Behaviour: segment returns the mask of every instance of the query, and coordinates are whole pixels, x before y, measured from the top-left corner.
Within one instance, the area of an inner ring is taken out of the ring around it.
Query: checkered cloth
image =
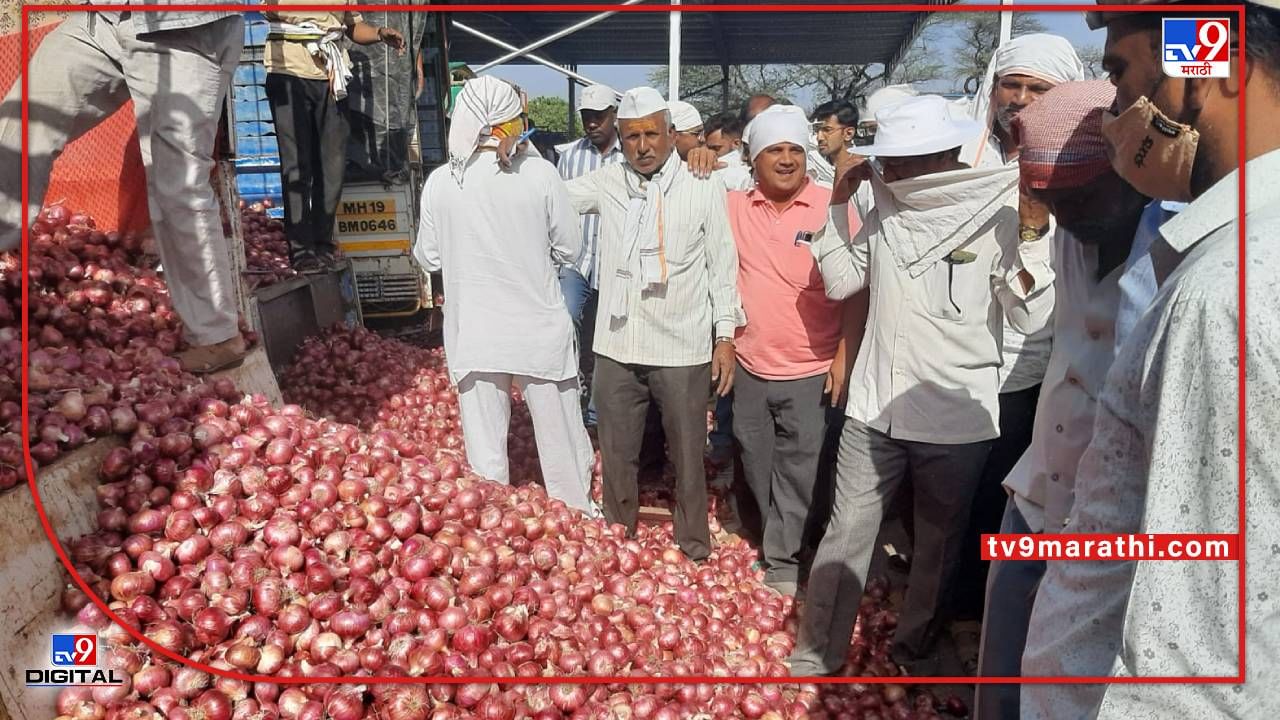
[[[1082,186],[1111,169],[1107,148],[1102,132],[1102,119],[1114,103],[1116,89],[1107,81],[1066,82],[1058,85],[1018,113],[1013,122],[1013,134],[1019,145],[1019,166],[1023,186],[1035,190],[1073,188]]]

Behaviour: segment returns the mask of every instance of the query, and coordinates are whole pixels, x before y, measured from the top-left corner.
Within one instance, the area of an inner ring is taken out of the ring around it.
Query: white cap
[[[580,99],[578,109],[583,110],[601,111],[618,106],[617,93],[611,88],[605,85],[599,84],[588,87],[583,90]]]
[[[809,144],[811,126],[803,110],[796,106],[774,105],[767,108],[756,116],[747,127],[744,138],[750,150],[752,159],[769,147],[786,142],[797,145],[806,150]]]
[[[960,147],[980,134],[983,126],[968,118],[957,119],[953,117],[947,99],[936,95],[925,95],[902,101],[876,113],[877,131],[874,143],[859,148],[859,154],[881,157],[909,157],[927,155]]]
[[[667,104],[658,91],[650,87],[638,87],[627,91],[622,98],[617,115],[618,119],[634,119],[643,118],[656,113],[665,111],[669,112]]]
[[[675,100],[668,102],[668,108],[671,114],[672,123],[676,130],[682,132],[689,131],[703,126],[703,120],[697,108],[687,102]]]
[[[887,86],[876,91],[866,98],[861,114],[861,122],[874,121],[876,116],[879,111],[913,97],[918,96],[918,92],[910,84],[900,84]]]

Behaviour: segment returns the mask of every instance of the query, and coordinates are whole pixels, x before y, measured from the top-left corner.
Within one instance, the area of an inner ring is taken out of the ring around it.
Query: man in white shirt
[[[1245,3],[1243,29],[1230,11],[1229,78],[1170,78],[1163,73],[1160,37],[1169,11],[1091,13],[1090,24],[1108,31],[1103,63],[1116,86],[1118,115],[1105,128],[1117,173],[1146,196],[1192,202],[1164,225],[1150,253],[1160,290],[1119,351],[1100,396],[1093,437],[1079,464],[1074,502],[1065,533],[1242,533],[1239,560],[1158,559],[1049,562],[1036,599],[1021,670],[1026,676],[1242,677],[1242,683],[1028,685],[1021,693],[1022,719],[1156,720],[1166,718],[1280,718],[1280,594],[1274,587],[1280,572],[1280,480],[1280,456],[1270,443],[1280,432],[1280,296],[1271,287],[1280,270],[1280,183],[1280,133],[1273,131],[1280,112],[1280,2]],[[1247,35],[1246,49],[1239,49],[1236,34]],[[1241,120],[1248,121],[1248,133],[1238,133]],[[1240,223],[1248,230],[1241,247]],[[1238,115],[1243,98],[1248,116]]]
[[[1014,119],[1013,131],[1019,142],[1022,185],[1050,208],[1057,221],[1057,236],[1053,238],[1055,281],[1054,345],[1038,402],[1031,444],[1004,483],[1010,494],[999,533],[1059,533],[1071,507],[1076,466],[1092,435],[1097,399],[1115,355],[1117,315],[1124,304],[1145,307],[1156,294],[1154,278],[1131,283],[1127,295],[1122,283],[1146,198],[1120,179],[1110,167],[1101,122],[1115,98],[1115,90],[1106,80],[1059,84]],[[992,561],[987,589],[979,667],[980,676],[1016,677],[1019,673],[1033,597],[1044,568],[1044,561]],[[1018,719],[1019,685],[978,685],[975,697],[976,717],[980,720],[1014,720]]]
[[[991,442],[998,434],[997,374],[1000,361],[999,335],[1006,320],[1028,333],[1048,322],[1053,300],[1048,244],[1038,238],[1019,242],[1016,168],[969,169],[958,161],[960,146],[981,131],[971,119],[951,119],[945,98],[922,95],[879,112],[877,142],[863,150],[877,158],[877,168],[861,160],[842,174],[833,193],[829,223],[812,246],[829,297],[842,300],[869,286],[871,294],[867,327],[849,383],[848,415],[841,440],[832,514],[813,563],[791,668],[795,675],[836,674],[844,666],[876,537],[887,504],[909,471],[914,485],[916,551],[894,641],[893,658],[916,674],[928,674],[927,662],[942,625],[972,498]],[[875,201],[860,230],[850,237],[846,205],[861,182],[870,180]]]
[[[507,451],[511,387],[521,390],[533,421],[543,479],[549,495],[591,515],[595,512],[588,495],[594,453],[583,423],[579,400],[578,368],[572,326],[559,285],[556,266],[569,264],[580,255],[582,241],[578,218],[554,166],[532,152],[513,156],[509,173],[498,166],[498,139],[517,136],[524,130],[519,97],[509,84],[487,75],[466,82],[452,116],[448,142],[449,164],[433,170],[424,187],[415,256],[426,270],[442,272],[446,295],[444,341],[451,377],[458,387],[460,412],[468,461],[477,474],[503,484],[510,482]]]
[[[905,100],[920,95],[910,84],[900,84],[887,86],[879,89],[869,95],[860,109],[858,126],[855,135],[855,145],[870,145],[874,140],[877,128],[875,117],[879,111]]]
[[[597,84],[584,89],[579,105],[579,112],[585,136],[562,147],[557,165],[560,176],[566,181],[587,174],[607,165],[622,161],[622,153],[616,130],[617,93],[610,87]],[[582,251],[577,261],[560,268],[560,284],[580,348],[579,357],[583,372],[590,372],[592,359],[591,344],[597,310],[599,214],[582,214]],[[585,386],[582,391],[587,395],[586,421],[589,427],[595,424],[594,404],[590,399],[590,386]]]
[[[962,551],[951,634],[968,673],[976,669],[988,563],[980,559],[979,535],[998,530],[1006,498],[1001,483],[1029,445],[1037,400],[1052,346],[1052,326],[1028,337],[1007,324],[1004,329],[1000,373],[1000,436],[993,445],[974,501],[972,518]],[[982,85],[970,110],[974,119],[983,124],[983,134],[966,145],[960,159],[975,168],[1018,165],[1019,150],[1011,132],[1012,120],[1056,84],[1083,80],[1083,66],[1070,42],[1058,35],[1036,34],[1018,36],[1003,44],[994,52]]]
[[[579,212],[599,212],[602,220],[600,251],[600,315],[595,334],[597,404],[606,518],[635,531],[638,515],[638,465],[645,418],[651,400],[657,403],[676,476],[674,526],[677,544],[688,557],[699,562],[711,554],[703,457],[706,440],[706,412],[711,390],[724,397],[732,387],[735,328],[743,324],[736,286],[737,255],[726,211],[726,189],[717,179],[698,180],[674,152],[675,135],[667,105],[655,89],[642,87],[626,92],[619,108],[619,132],[626,161],[568,182],[569,194]]]

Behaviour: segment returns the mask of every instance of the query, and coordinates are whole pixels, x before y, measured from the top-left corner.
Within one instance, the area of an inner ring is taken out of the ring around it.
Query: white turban
[[[918,91],[908,84],[898,84],[884,87],[875,91],[868,96],[862,109],[860,117],[861,122],[874,122],[876,114],[881,110],[918,95]]]
[[[961,155],[961,161],[972,164],[987,141],[996,109],[991,102],[997,78],[1013,74],[1030,76],[1055,84],[1084,80],[1083,64],[1069,41],[1058,35],[1035,33],[1016,37],[999,46],[993,54],[977,95],[971,105],[973,119],[984,125],[985,130],[982,136],[964,148]]]
[[[671,114],[671,121],[677,131],[686,132],[703,126],[703,120],[698,110],[692,104],[682,101],[676,100],[668,102],[668,108]]]
[[[448,139],[448,150],[451,173],[458,184],[462,185],[465,166],[491,128],[520,116],[523,110],[519,95],[509,83],[491,76],[479,76],[466,82],[453,109]]]
[[[621,100],[617,114],[617,119],[639,119],[656,113],[665,111],[669,112],[667,103],[655,89],[648,87],[638,87],[627,91]]]
[[[803,110],[799,106],[774,105],[767,108],[756,116],[747,127],[744,139],[750,150],[752,161],[768,147],[786,142],[792,143],[802,148],[809,148],[810,124]]]

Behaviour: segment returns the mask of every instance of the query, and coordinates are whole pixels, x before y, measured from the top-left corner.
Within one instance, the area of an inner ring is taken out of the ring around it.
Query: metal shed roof
[[[895,62],[915,39],[926,12],[823,13],[819,12],[698,12],[698,6],[716,5],[718,0],[685,0],[682,22],[680,59],[683,65],[788,64],[870,64]],[[539,55],[562,65],[665,65],[668,61],[668,12],[620,12],[596,24],[559,39],[536,51]],[[453,19],[516,46],[522,47],[585,19],[592,13],[546,12],[509,12],[499,15],[487,13],[457,13]],[[454,31],[450,35],[450,57],[476,66],[499,58],[505,51],[468,34]],[[871,0],[819,2],[823,4],[868,4]],[[765,0],[735,0],[735,4],[758,4]],[[927,0],[931,4],[945,4],[954,0]],[[453,4],[477,4],[480,0],[464,0]],[[564,4],[585,4],[587,0],[568,0]]]

